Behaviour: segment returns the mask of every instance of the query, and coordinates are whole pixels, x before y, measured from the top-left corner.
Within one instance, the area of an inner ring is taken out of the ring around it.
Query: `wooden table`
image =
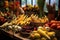
[[[5,29],[0,29],[0,31],[4,32],[2,33],[14,39],[19,40],[29,40],[31,39],[24,38],[20,36],[20,33],[15,33],[11,30],[9,31],[3,30]]]

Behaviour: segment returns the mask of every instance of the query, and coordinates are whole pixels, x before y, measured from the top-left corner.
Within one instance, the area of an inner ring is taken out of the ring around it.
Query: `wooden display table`
[[[20,36],[20,33],[15,33],[10,30],[11,31],[5,31],[4,29],[0,29],[1,32],[2,30],[2,33],[14,39],[19,40],[29,40],[31,39],[24,38]]]

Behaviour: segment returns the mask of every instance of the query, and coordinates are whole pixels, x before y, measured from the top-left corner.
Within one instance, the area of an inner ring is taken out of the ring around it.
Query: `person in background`
[[[18,4],[17,6],[17,10],[21,11],[21,13],[25,13],[22,7]]]
[[[55,8],[56,0],[46,0],[46,4],[48,12],[48,16],[49,20],[55,20]]]
[[[16,11],[16,16],[20,15],[21,14],[25,13],[21,6],[20,5],[19,1],[15,1],[14,4],[15,9],[16,7],[15,13]]]

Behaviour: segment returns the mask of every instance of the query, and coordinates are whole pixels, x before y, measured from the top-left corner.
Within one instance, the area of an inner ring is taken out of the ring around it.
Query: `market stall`
[[[4,1],[4,3],[5,3],[3,8],[4,10],[3,12],[1,9],[0,14],[0,21],[1,19],[0,23],[1,23],[0,27],[0,31],[4,32],[2,33],[7,35],[14,39],[19,40],[60,40],[59,36],[60,38],[60,31],[59,33],[60,29],[60,19],[58,22],[56,17],[55,19],[55,6],[54,2],[52,7],[50,4],[47,4],[48,11],[48,15],[45,15],[43,8],[44,6],[45,0],[38,0],[38,4],[34,6],[30,5],[26,5],[25,7],[21,7],[19,1],[9,1],[11,2],[7,1]],[[38,5],[38,6],[37,7],[37,5]],[[59,13],[59,12],[58,11],[58,13]]]

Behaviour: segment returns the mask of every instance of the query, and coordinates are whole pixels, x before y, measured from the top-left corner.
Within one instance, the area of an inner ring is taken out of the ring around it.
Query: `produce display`
[[[57,21],[53,20],[49,22],[44,25],[50,27],[52,28],[55,29],[60,29],[60,21]]]
[[[5,23],[0,27],[2,28],[9,29],[7,30],[12,30],[14,32],[23,33],[21,35],[27,35],[27,37],[26,36],[24,37],[31,39],[32,40],[36,40],[34,39],[39,40],[57,40],[57,38],[55,36],[56,33],[53,31],[51,31],[51,28],[42,26],[37,27],[33,27],[28,25],[20,26],[21,24],[19,26],[16,24],[12,24],[7,22]],[[22,14],[21,18],[23,16]],[[12,22],[14,23],[13,20]],[[23,20],[22,18],[21,20]],[[29,22],[31,22],[30,20]],[[25,36],[23,36],[21,36],[23,37]],[[20,20],[20,19],[19,18],[19,20]]]
[[[40,18],[36,15],[32,14],[29,18],[27,15],[23,14],[21,15],[19,15],[16,19],[12,20],[9,24],[11,25],[15,24],[16,25],[27,25],[31,23],[31,22],[36,23],[44,23],[48,22],[48,18],[46,16],[41,18]]]
[[[26,35],[28,36],[24,36],[27,38],[34,40],[36,39],[43,40],[43,39],[48,40],[53,40],[55,38],[55,40],[58,38],[56,38],[55,37],[55,32],[53,31],[49,31],[52,29],[48,28],[50,27],[45,25],[33,26],[35,24],[31,25],[31,23],[34,23],[39,24],[37,23],[42,24],[44,24],[48,22],[48,18],[46,16],[41,18],[40,19],[37,15],[33,14],[30,14],[32,15],[28,17],[27,15],[23,14],[21,15],[20,15],[16,18],[12,20],[10,21],[12,22],[5,22],[2,26],[1,24],[1,28],[2,28],[8,31],[11,30],[14,32],[17,32],[21,34],[21,36],[23,37],[22,35]],[[45,28],[45,26],[46,26],[46,27]]]
[[[25,7],[20,7],[20,5],[19,2],[8,2],[8,1],[5,1],[6,4],[4,6],[3,9],[0,11],[0,23],[2,23],[2,25],[0,26],[0,28],[4,30],[9,32],[11,29],[13,33],[15,33],[13,34],[14,35],[14,34],[19,34],[19,37],[21,36],[21,37],[26,38],[31,40],[57,40],[57,37],[56,37],[56,31],[55,30],[60,30],[60,21],[52,20],[50,21],[48,18],[44,13],[43,7],[44,7],[44,2],[45,2],[45,0],[44,1],[43,0],[38,0],[38,6],[37,5],[32,6],[32,5],[27,5]],[[43,4],[42,6],[41,3]],[[19,8],[21,8],[21,10]],[[2,10],[4,10],[4,12]],[[42,1],[40,2],[40,1]],[[23,13],[23,12],[25,12]],[[10,5],[9,5],[10,4]],[[39,7],[38,7],[39,6]],[[22,11],[21,10],[22,10]],[[20,12],[21,11],[21,12]],[[57,33],[58,34],[58,33]]]
[[[22,37],[24,37],[24,36],[22,36],[22,35],[27,35],[27,37],[25,36],[26,38],[29,38],[29,39],[34,40],[36,39],[37,40],[38,39],[38,40],[43,40],[44,39],[44,40],[53,40],[54,39],[54,40],[57,40],[57,38],[55,36],[56,33],[54,31],[51,31],[51,28],[48,27],[43,27],[44,26],[34,27],[32,28],[31,26],[24,26],[24,27],[18,26],[18,25],[8,25],[8,26],[5,26],[5,29],[12,30],[13,32],[23,33],[21,34]],[[6,22],[5,25],[9,24]],[[4,28],[3,26],[2,28]]]
[[[41,18],[40,18],[36,15],[32,14],[29,18],[27,15],[23,14],[21,15],[14,20],[13,19],[12,24],[15,24],[20,25],[18,24],[22,25],[26,25],[32,23],[30,22],[37,23],[44,23],[48,22],[48,18],[46,16]]]
[[[47,39],[51,40],[49,39],[53,40],[51,38],[52,36],[54,40],[55,32],[53,31],[49,31],[45,28],[40,26],[40,27],[37,28],[39,29],[32,31],[32,33],[30,35],[31,38],[34,39],[38,39],[42,40],[44,37],[44,40],[49,40]]]

